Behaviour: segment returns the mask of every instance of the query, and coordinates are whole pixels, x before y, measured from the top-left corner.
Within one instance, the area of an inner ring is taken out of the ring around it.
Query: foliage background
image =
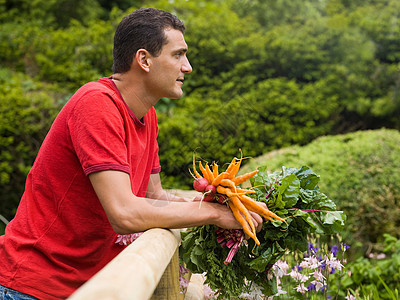
[[[242,150],[245,156],[257,157],[270,151],[294,145],[303,146],[324,135],[340,135],[352,132],[384,128],[400,130],[400,24],[399,20],[400,2],[396,0],[235,0],[201,0],[115,1],[93,0],[0,0],[0,213],[8,219],[12,218],[23,191],[25,178],[54,117],[69,98],[80,86],[88,81],[111,75],[113,31],[123,15],[141,6],[150,6],[171,11],[184,21],[187,27],[186,40],[189,46],[189,58],[194,70],[185,81],[183,98],[179,100],[162,99],[157,106],[160,129],[159,141],[164,188],[191,188],[191,178],[188,171],[193,152],[199,157],[210,162],[214,160],[222,165]],[[364,163],[374,158],[373,153],[367,152],[357,163]],[[347,189],[358,189],[360,183],[349,180]],[[382,186],[391,192],[393,187],[398,188],[398,182]],[[346,172],[354,173],[354,166],[346,166]],[[341,187],[332,185],[332,190],[343,192]],[[342,163],[339,157],[331,163]],[[358,206],[354,200],[349,206]]]
[[[378,251],[383,251],[380,247],[384,239],[384,234],[398,236],[398,229],[400,225],[400,211],[399,207],[400,199],[400,131],[391,129],[380,129],[354,132],[341,135],[320,137],[305,146],[292,146],[265,154],[254,159],[250,159],[241,172],[245,172],[263,166],[270,170],[279,170],[282,166],[295,167],[304,165],[308,166],[321,177],[319,184],[321,191],[336,203],[339,210],[343,210],[347,216],[346,227],[341,234],[344,241],[352,245],[350,252],[355,251],[366,253],[373,250]]]

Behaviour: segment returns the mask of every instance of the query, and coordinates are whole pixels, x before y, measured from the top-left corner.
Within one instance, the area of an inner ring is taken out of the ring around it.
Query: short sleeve
[[[109,95],[98,90],[91,90],[84,94],[77,102],[68,119],[68,126],[73,146],[84,171],[85,175],[102,170],[118,170],[128,173],[130,172],[125,141],[124,121],[117,107]]]

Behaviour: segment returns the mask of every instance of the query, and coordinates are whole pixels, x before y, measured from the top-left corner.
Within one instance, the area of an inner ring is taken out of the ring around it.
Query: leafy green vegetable
[[[265,202],[270,210],[286,220],[288,226],[283,222],[264,222],[262,229],[257,235],[260,241],[260,245],[256,246],[253,240],[249,240],[240,247],[230,264],[225,265],[224,261],[230,249],[221,246],[216,239],[216,226],[209,225],[197,227],[182,233],[182,244],[180,248],[180,258],[193,273],[206,273],[206,282],[218,293],[218,297],[222,299],[236,298],[242,293],[248,290],[252,282],[262,287],[264,295],[274,295],[277,291],[276,281],[268,279],[268,272],[275,262],[287,251],[293,252],[297,251],[304,252],[308,247],[307,237],[312,233],[329,235],[340,232],[344,227],[346,216],[342,211],[336,211],[336,204],[320,191],[318,184],[320,177],[305,165],[299,169],[282,167],[282,171],[271,173],[265,168],[259,168],[259,173],[250,180],[255,192],[254,200]]]

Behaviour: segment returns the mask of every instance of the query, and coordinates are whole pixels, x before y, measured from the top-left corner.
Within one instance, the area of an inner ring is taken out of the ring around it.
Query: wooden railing
[[[204,299],[204,294],[202,287],[204,279],[199,275],[193,275],[185,296],[181,295],[179,289],[179,258],[178,251],[181,240],[180,234],[180,230],[157,229],[147,230],[134,242],[125,249],[108,264],[67,299],[70,300],[142,300],[150,299],[152,300],[161,299],[166,300],[187,299]]]
[[[0,221],[2,221],[6,226],[9,222],[4,216],[0,214]]]

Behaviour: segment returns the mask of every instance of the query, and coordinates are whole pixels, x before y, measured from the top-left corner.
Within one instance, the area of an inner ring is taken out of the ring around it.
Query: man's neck
[[[151,107],[155,105],[157,101],[150,96],[152,95],[146,95],[143,88],[143,84],[137,81],[131,79],[124,74],[113,74],[112,78],[114,82],[122,96],[124,100],[128,106],[139,120],[146,114]]]

